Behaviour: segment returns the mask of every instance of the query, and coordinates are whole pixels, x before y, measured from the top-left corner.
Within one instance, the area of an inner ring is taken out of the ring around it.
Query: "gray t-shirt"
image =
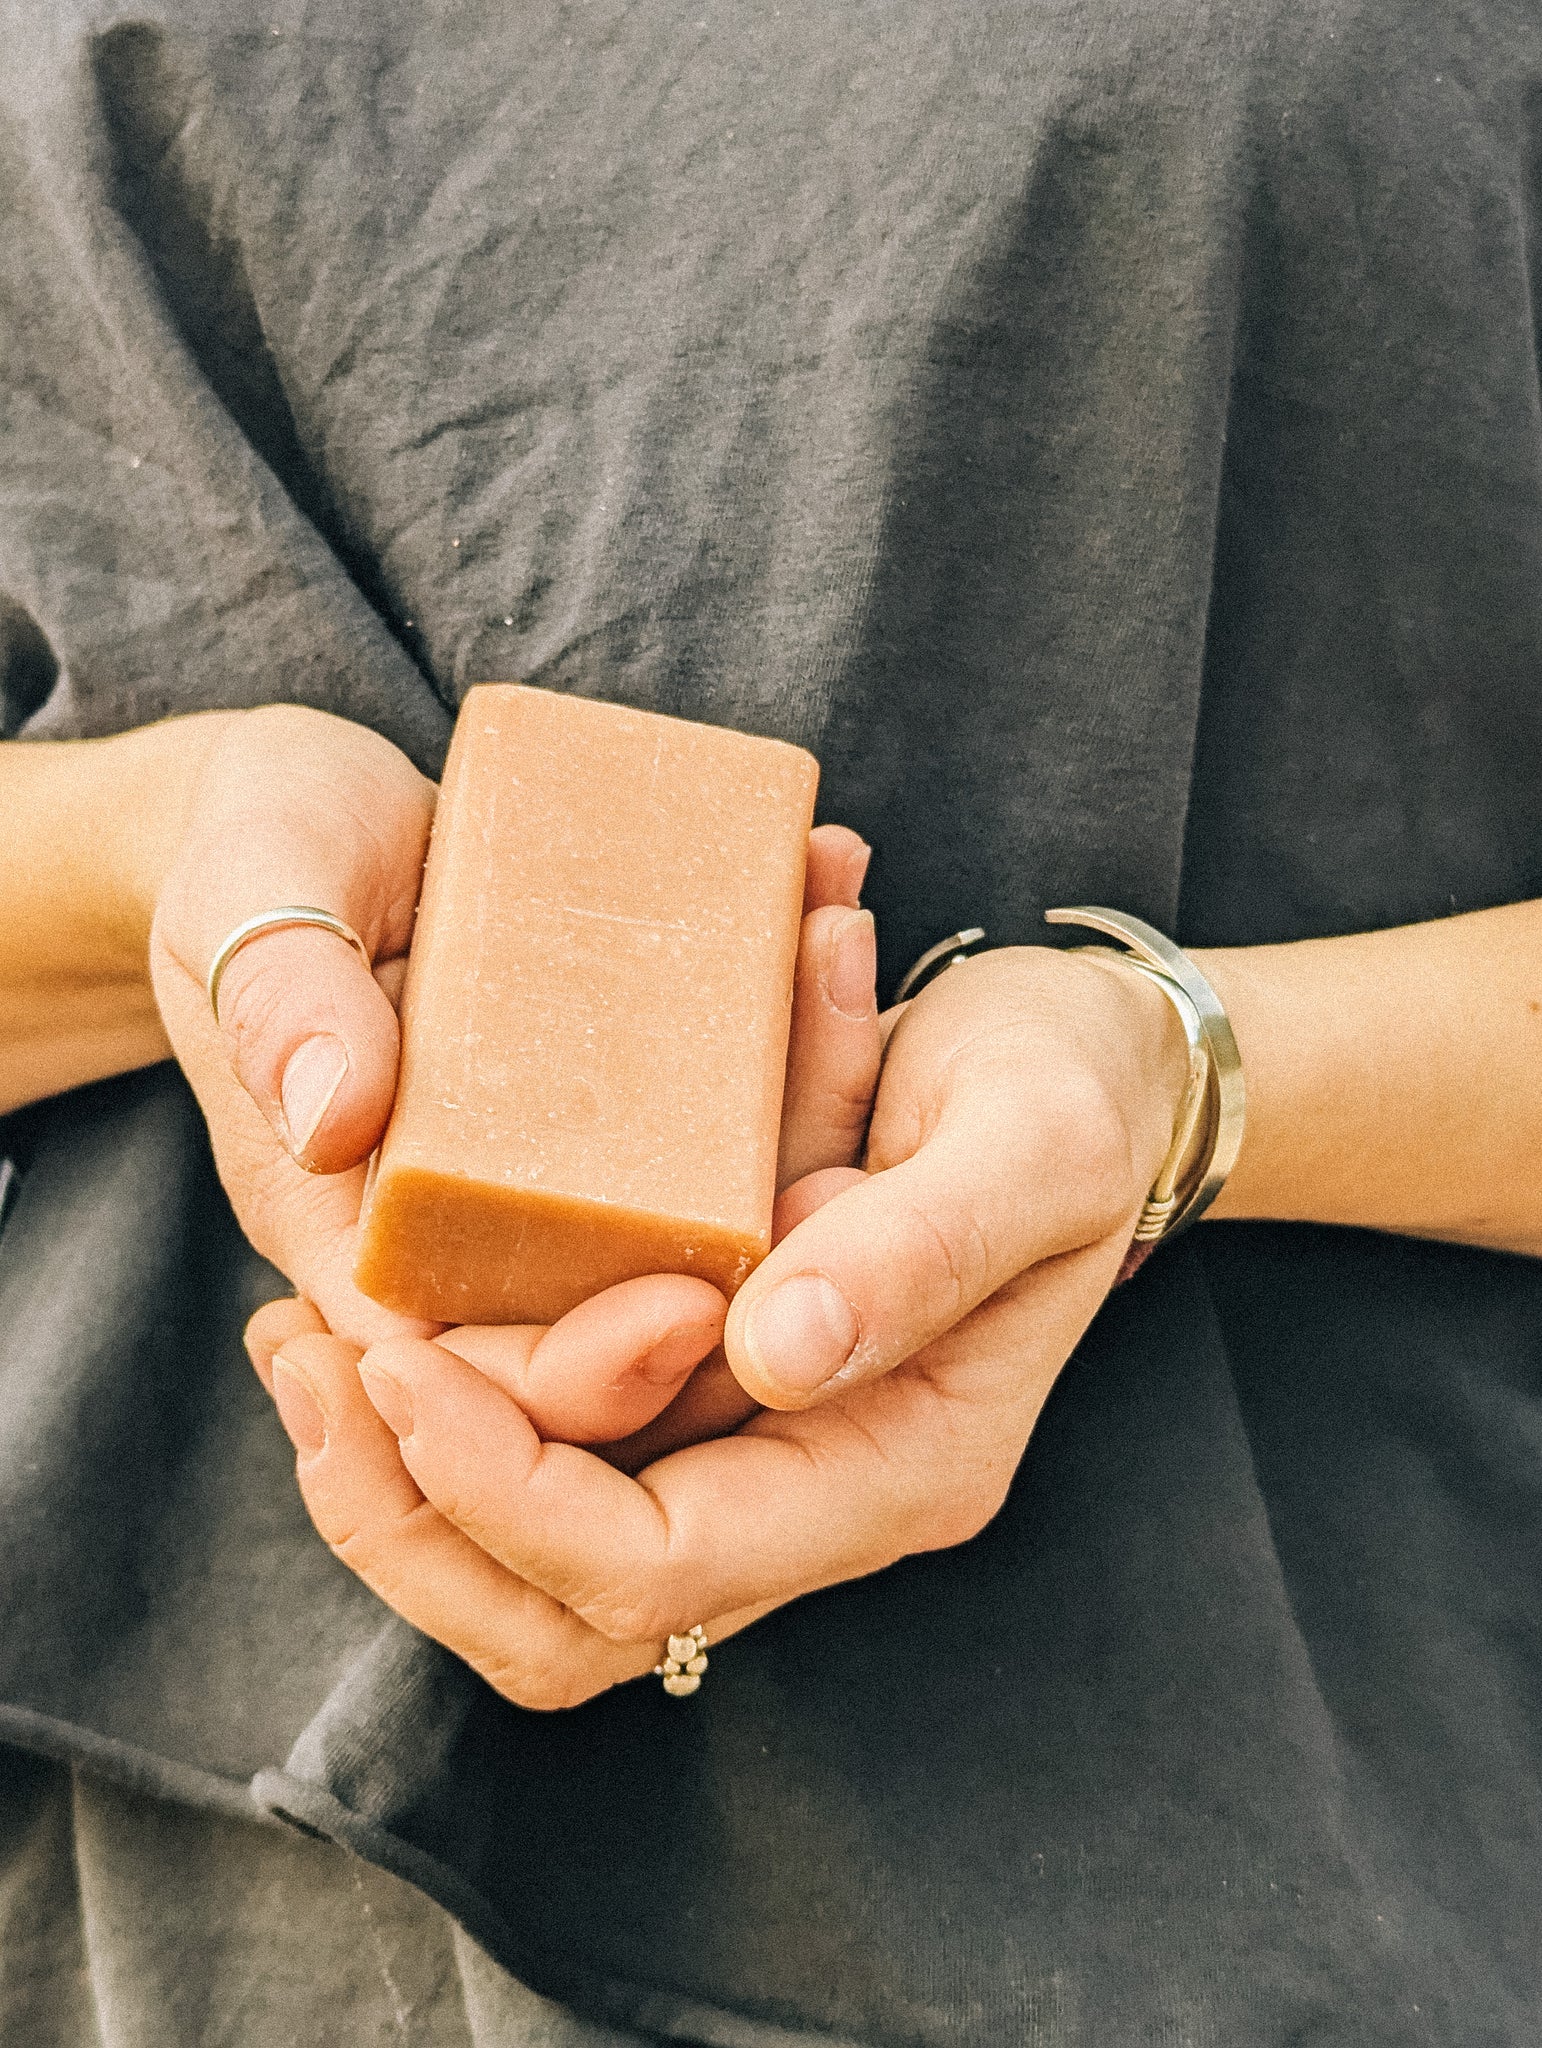
[[[510,676],[795,738],[822,758],[822,811],[870,837],[885,975],[961,924],[1031,942],[1050,902],[1114,902],[1196,943],[1250,943],[1392,924],[1542,894],[1542,434],[1535,328],[1542,22],[1530,0],[1257,0],[889,0],[488,5],[478,0],[149,0],[141,7],[0,5],[0,681],[7,734],[100,733],[197,706],[305,700],[374,724],[432,769],[469,683]],[[308,1530],[282,1436],[238,1350],[242,1319],[279,1285],[235,1231],[181,1080],[161,1069],[49,1104],[6,1137],[25,1171],[0,1250],[0,1736],[204,1808],[284,1814],[421,1886],[535,1986],[621,2023],[722,2044],[807,2035],[900,2048],[1127,2042],[1522,2043],[1542,2012],[1541,1273],[1532,1262],[1351,1232],[1218,1225],[1168,1249],[1110,1303],[1059,1384],[1003,1514],[977,1542],[800,1603],[725,1646],[689,1712],[637,1685],[563,1717],[521,1714],[379,1607]]]

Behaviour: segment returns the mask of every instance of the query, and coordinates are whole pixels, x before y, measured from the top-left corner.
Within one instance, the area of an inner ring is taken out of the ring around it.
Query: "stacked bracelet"
[[[1215,1199],[1230,1173],[1241,1146],[1245,1117],[1245,1086],[1240,1056],[1230,1022],[1215,990],[1187,954],[1155,928],[1135,917],[1098,906],[1048,910],[1046,922],[1088,928],[1121,942],[1124,952],[1103,946],[1080,949],[1114,958],[1158,985],[1179,1013],[1190,1048],[1190,1081],[1176,1119],[1172,1144],[1134,1231],[1136,1243],[1155,1243],[1198,1219]]]
[[[1212,1067],[1199,1010],[1181,986],[1130,954],[1096,945],[1072,949],[1080,954],[1107,958],[1157,985],[1176,1010],[1185,1032],[1188,1048],[1188,1079],[1175,1119],[1170,1147],[1137,1219],[1132,1242],[1152,1245],[1173,1232],[1195,1212],[1195,1198],[1203,1181],[1213,1123],[1209,1113],[1209,1079]]]
[[[1240,1055],[1227,1015],[1216,992],[1186,953],[1144,920],[1106,908],[1084,906],[1046,911],[1047,923],[1084,927],[1120,942],[1119,946],[1090,945],[1073,949],[1113,960],[1157,985],[1172,1004],[1182,1022],[1189,1051],[1189,1076],[1174,1124],[1172,1143],[1137,1220],[1132,1245],[1147,1248],[1197,1220],[1221,1190],[1238,1156],[1245,1120],[1245,1090]],[[980,928],[969,928],[932,947],[917,960],[899,984],[897,1002],[914,995],[936,971],[963,962],[986,936]]]

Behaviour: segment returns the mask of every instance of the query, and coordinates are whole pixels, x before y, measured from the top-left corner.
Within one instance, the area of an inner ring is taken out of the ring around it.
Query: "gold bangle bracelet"
[[[1188,1020],[1173,991],[1180,992],[1196,1015],[1206,1054],[1204,1101],[1207,1113],[1205,1142],[1195,1165],[1188,1168],[1170,1152],[1163,1174],[1173,1165],[1179,1177],[1177,1197],[1157,1237],[1165,1237],[1197,1220],[1220,1192],[1238,1156],[1245,1124],[1245,1085],[1240,1055],[1225,1009],[1214,989],[1185,952],[1144,920],[1106,908],[1081,906],[1046,911],[1047,923],[1082,927],[1118,941],[1127,950],[1118,954],[1105,947],[1085,948],[1122,960],[1163,987],[1188,1028]],[[1156,1200],[1163,1180],[1160,1175],[1146,1207]],[[1151,1243],[1153,1234],[1142,1237],[1139,1225],[1136,1238]],[[1190,1122],[1190,1141],[1199,1124]]]
[[[1208,1113],[1211,1060],[1198,1009],[1179,984],[1130,954],[1110,947],[1090,946],[1070,949],[1080,956],[1101,958],[1156,985],[1174,1008],[1183,1027],[1188,1049],[1188,1076],[1175,1116],[1169,1149],[1144,1202],[1132,1236],[1133,1244],[1153,1244],[1172,1234],[1189,1219],[1210,1158],[1213,1127]]]
[[[973,927],[957,932],[927,949],[913,962],[896,987],[892,1002],[897,1006],[918,994],[925,985],[945,968],[964,963],[971,956],[970,949],[978,946],[987,936],[983,928]]]
[[[1152,1244],[1197,1220],[1220,1192],[1239,1154],[1245,1119],[1245,1085],[1237,1044],[1221,999],[1187,954],[1155,928],[1129,914],[1097,906],[1049,909],[1045,922],[1085,928],[1120,942],[1122,948],[1091,944],[1071,950],[1104,957],[1142,975],[1162,989],[1180,1017],[1189,1049],[1189,1078],[1176,1116],[1171,1146],[1140,1212],[1133,1239],[1136,1244]],[[968,960],[987,934],[972,926],[925,950],[901,980],[894,1001],[912,999],[937,975]]]

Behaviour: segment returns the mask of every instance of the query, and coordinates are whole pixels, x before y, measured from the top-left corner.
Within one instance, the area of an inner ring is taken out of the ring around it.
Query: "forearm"
[[[176,719],[104,740],[0,744],[0,965],[0,1111],[171,1056],[149,984],[146,944],[158,889],[180,840],[192,786],[210,745],[235,712]]]
[[[1210,1213],[1217,1218],[1269,1218],[1355,1225],[1542,1255],[1542,902],[1529,902],[1420,925],[1292,945],[1197,952],[1196,960],[1227,1004],[1241,1051],[1248,1092],[1247,1133],[1233,1176]]]

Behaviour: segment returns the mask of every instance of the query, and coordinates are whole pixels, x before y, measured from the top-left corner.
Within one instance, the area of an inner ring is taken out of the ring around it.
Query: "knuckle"
[[[378,1550],[371,1531],[356,1522],[339,1520],[312,1506],[310,1512],[315,1526],[334,1555],[357,1575],[377,1583]]]
[[[329,1243],[338,1229],[323,1184],[306,1177],[274,1140],[273,1155],[243,1161],[239,1171],[229,1172],[221,1162],[221,1179],[244,1232],[254,1249],[304,1293],[313,1295],[323,1276]]]
[[[252,1047],[261,1043],[281,1023],[290,992],[289,982],[271,966],[262,964],[258,945],[245,949],[252,957],[245,962],[237,955],[220,988],[219,1023],[235,1046],[234,1058],[238,1071]]]
[[[632,1645],[659,1641],[678,1625],[678,1603],[666,1601],[654,1593],[631,1588],[618,1588],[587,1599],[576,1610],[583,1621],[612,1643]]]
[[[404,1461],[441,1517],[481,1547],[496,1555],[498,1531],[489,1526],[484,1504],[475,1485],[462,1476],[457,1459],[437,1460],[428,1468],[421,1454],[423,1425],[420,1417],[419,1433],[403,1450]]]
[[[979,1535],[1000,1510],[1006,1495],[1006,1484],[993,1482],[961,1486],[930,1501],[922,1528],[926,1540],[917,1547],[931,1550],[957,1547]]]
[[[922,1203],[908,1202],[900,1214],[902,1254],[928,1275],[928,1291],[936,1297],[935,1306],[950,1324],[964,1315],[991,1291],[991,1250],[980,1220],[967,1208],[961,1208],[944,1223]]]
[[[829,1127],[843,1135],[860,1133],[866,1129],[873,1106],[874,1089],[872,1074],[866,1070],[832,1078],[827,1084],[820,1107],[822,1119]]]
[[[388,1597],[385,1589],[387,1582],[394,1579],[392,1547],[386,1532],[356,1517],[341,1517],[321,1511],[311,1504],[312,1519],[334,1555],[358,1576],[367,1580],[382,1597]]]
[[[579,1705],[601,1687],[589,1677],[550,1661],[532,1662],[529,1658],[502,1653],[475,1659],[475,1668],[503,1697],[528,1710],[545,1713],[558,1712]]]
[[[429,1521],[435,1511],[423,1500],[410,1509],[385,1521],[373,1521],[358,1514],[327,1513],[322,1505],[308,1499],[307,1507],[317,1528],[333,1554],[389,1604],[396,1604],[407,1590],[403,1577],[409,1543],[419,1527]]]

